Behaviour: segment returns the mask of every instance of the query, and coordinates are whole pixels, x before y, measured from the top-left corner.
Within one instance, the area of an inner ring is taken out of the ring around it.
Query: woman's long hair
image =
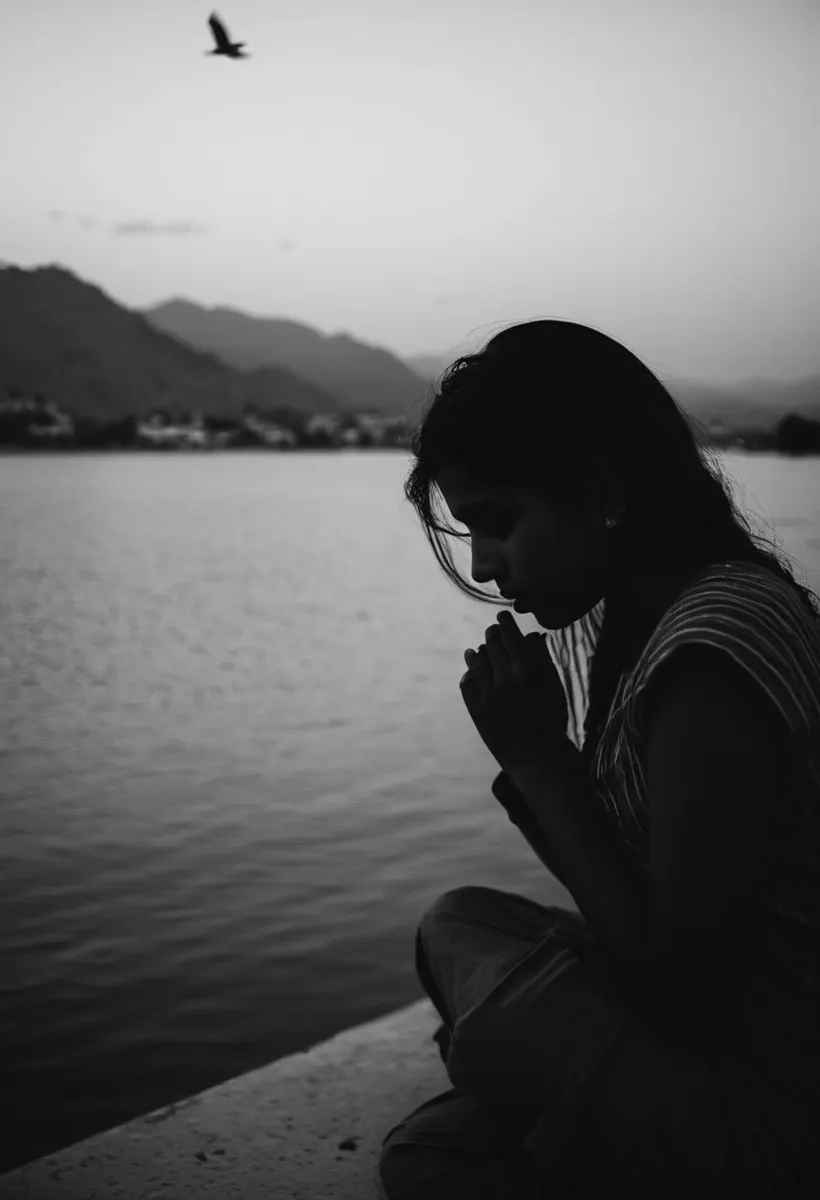
[[[624,346],[590,327],[562,320],[537,320],[512,326],[494,336],[480,352],[459,357],[445,371],[409,442],[414,459],[405,482],[405,496],[415,508],[439,564],[459,589],[475,599],[498,607],[506,602],[482,590],[459,574],[445,538],[470,538],[438,518],[433,507],[440,468],[452,464],[486,485],[515,483],[537,486],[547,498],[559,502],[573,490],[585,461],[594,454],[615,466],[629,484],[629,503],[612,536],[621,544],[660,563],[693,568],[726,559],[761,564],[796,588],[815,619],[819,616],[817,596],[796,580],[786,557],[750,526],[735,504],[716,455],[707,449],[704,428],[683,410],[651,370]],[[628,639],[614,606],[606,606],[605,599],[552,644],[558,650],[577,740],[581,744],[578,710],[586,702],[582,744],[584,759],[589,767],[623,668]]]

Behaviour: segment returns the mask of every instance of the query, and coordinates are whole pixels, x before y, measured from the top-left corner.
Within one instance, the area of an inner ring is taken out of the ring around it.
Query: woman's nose
[[[486,553],[478,553],[473,549],[471,567],[471,573],[474,580],[477,584],[484,584],[504,574],[497,556],[493,556]]]

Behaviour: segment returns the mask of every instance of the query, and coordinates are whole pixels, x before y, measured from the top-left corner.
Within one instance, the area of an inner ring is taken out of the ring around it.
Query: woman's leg
[[[419,980],[448,1028],[452,1031],[457,1020],[484,998],[500,978],[558,927],[570,942],[588,945],[594,944],[583,918],[576,912],[555,906],[545,906],[524,896],[488,887],[466,886],[443,893],[424,913],[417,930],[415,943],[416,969]]]
[[[535,1177],[552,1199],[580,1167],[586,1180],[598,1173],[636,1197],[723,1200],[727,1196],[786,1196],[778,1187],[780,1167],[767,1156],[767,1119],[774,1098],[754,1092],[743,1074],[712,1062],[712,1056],[668,1041],[645,1023],[578,915],[488,888],[463,888],[445,894],[426,912],[420,927],[422,981],[453,1036],[446,1062],[452,1090],[421,1107],[389,1135],[391,1170],[399,1164],[417,1180],[418,1190],[387,1192],[390,1196],[432,1200],[436,1194],[517,1197],[516,1188],[529,1188],[532,1162],[520,1153],[528,1150],[536,1161]],[[430,1190],[438,1177],[447,1182],[441,1194]],[[732,1108],[748,1112],[740,1123],[729,1115]],[[489,1191],[469,1191],[484,1180]]]
[[[497,1105],[492,1107],[454,1087],[422,1105],[390,1131],[385,1139],[380,1171],[389,1200],[460,1200],[540,1200],[537,1159],[523,1145],[527,1130],[516,1111]],[[529,955],[557,925],[583,939],[586,927],[581,917],[564,909],[548,908],[526,898],[489,888],[467,887],[445,893],[425,913],[418,930],[415,945],[417,975],[444,1022],[436,1035],[443,1058],[447,1064],[450,1037],[465,1014],[473,1009],[514,966]],[[550,1176],[550,1197],[561,1196],[555,1169]]]
[[[521,1147],[519,1135],[489,1116],[476,1101],[452,1088],[425,1102],[390,1130],[385,1138],[379,1164],[379,1172],[388,1200],[542,1200],[535,1157]],[[550,1198],[554,1200],[560,1193],[550,1189]]]
[[[415,966],[417,975],[426,993],[431,1000],[442,1018],[442,1023],[433,1035],[433,1039],[437,1042],[442,1060],[446,1065],[451,1043],[451,1037],[454,1021],[448,1011],[432,972],[427,962],[421,937],[421,932],[419,928],[416,933],[415,948]]]
[[[416,930],[415,947],[415,967],[417,976],[428,996],[431,1000],[442,1019],[444,1025],[451,1033],[455,1023],[455,1017],[451,1012],[443,996],[434,974],[427,960],[425,949],[420,928]]]
[[[440,929],[442,922],[447,926],[444,939],[448,943],[465,938],[475,949],[466,960],[468,964],[481,953],[475,943],[480,935],[483,952],[488,958],[494,947],[493,973],[502,969],[498,957],[499,933],[505,961],[525,956],[556,922],[584,937],[586,926],[579,914],[555,907],[546,907],[526,897],[485,887],[465,887],[443,894],[424,914],[415,936],[415,965],[417,977],[442,1019],[442,1023],[433,1035],[443,1062],[447,1064],[455,1023],[460,1014],[457,1005],[466,1010],[478,996],[481,980],[472,979],[472,989],[465,998],[464,989],[460,989],[448,999],[427,958],[427,941],[440,951]],[[444,980],[445,985],[452,991],[452,981]]]

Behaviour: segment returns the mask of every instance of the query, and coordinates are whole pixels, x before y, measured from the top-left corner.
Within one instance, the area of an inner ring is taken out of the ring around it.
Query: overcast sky
[[[143,307],[175,296],[303,321],[326,333],[343,332],[398,353],[466,352],[509,323],[550,315],[589,323],[623,341],[659,373],[721,382],[757,376],[793,378],[820,370],[820,0],[219,0],[216,11],[253,57],[240,61],[209,57],[208,0],[3,0],[0,46],[1,151],[0,258],[25,267],[56,261],[130,306]]]

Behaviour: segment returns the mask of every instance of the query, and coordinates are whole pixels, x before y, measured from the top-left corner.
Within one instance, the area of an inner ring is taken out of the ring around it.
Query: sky
[[[67,267],[130,308],[146,307],[175,297],[303,322],[329,335],[342,332],[400,355],[468,353],[508,324],[547,316],[580,321],[621,340],[662,376],[728,383],[756,377],[794,379],[820,372],[820,0],[218,0],[216,12],[251,57],[238,61],[210,56],[209,0],[2,0],[0,99],[7,117],[0,133],[0,259],[27,268],[52,262]]]

